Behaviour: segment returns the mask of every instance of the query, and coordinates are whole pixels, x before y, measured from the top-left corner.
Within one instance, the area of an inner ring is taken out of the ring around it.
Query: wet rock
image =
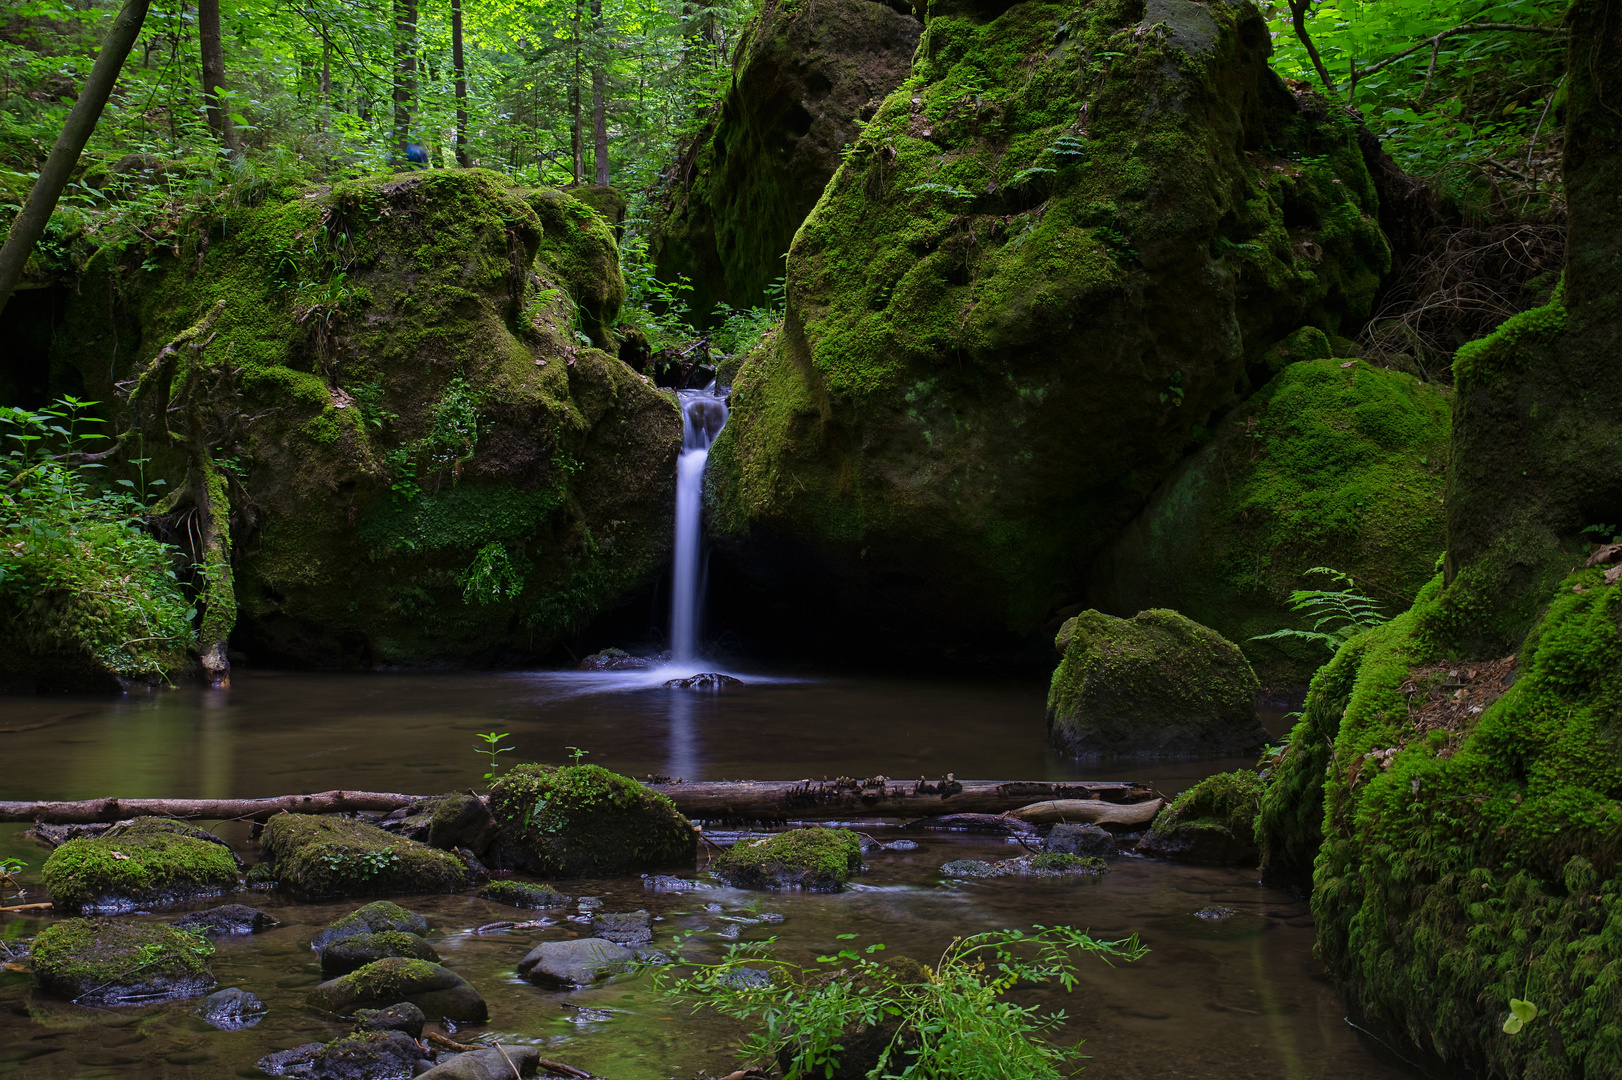
[[[653,662],[645,658],[632,655],[618,648],[608,648],[586,657],[578,664],[577,669],[583,671],[624,670],[634,670],[649,669],[653,667]]]
[[[325,1048],[323,1043],[311,1042],[289,1049],[273,1053],[262,1058],[257,1063],[257,1067],[268,1075],[276,1076],[311,1077],[311,1066],[317,1055]]]
[[[1050,852],[1023,856],[1003,861],[997,864],[1006,874],[1030,877],[1060,878],[1094,876],[1107,873],[1109,868],[1104,859],[1059,852]]]
[[[939,871],[943,876],[960,878],[967,877],[985,878],[1002,876],[1008,872],[1001,864],[982,860],[963,859],[951,861],[942,865]]]
[[[742,680],[722,673],[706,672],[688,677],[668,680],[663,685],[668,688],[675,688],[716,691],[729,687],[743,685]]]
[[[488,1008],[482,996],[459,975],[438,964],[414,959],[392,957],[376,961],[356,971],[320,984],[311,991],[306,1000],[311,1007],[340,1016],[354,1015],[358,1009],[379,1009],[403,1002],[415,1004],[430,1018],[446,1018],[459,1022],[482,1022],[488,1019]]]
[[[1219,906],[1207,906],[1194,913],[1196,917],[1210,921],[1222,921],[1236,914],[1233,909]]]
[[[773,982],[772,972],[762,969],[740,967],[727,972],[718,978],[718,983],[731,989],[762,989],[771,986]]]
[[[42,872],[56,910],[93,914],[115,914],[172,904],[220,894],[236,886],[240,862],[220,838],[188,824],[160,818],[147,817],[119,823],[97,836],[68,840],[50,853]]]
[[[325,1044],[310,1062],[308,1076],[315,1080],[408,1080],[429,1068],[422,1048],[413,1037],[401,1030],[358,1032]]]
[[[112,827],[112,823],[87,823],[53,824],[41,822],[36,822],[27,829],[23,835],[49,848],[55,848],[71,839],[91,838],[99,836]]]
[[[347,938],[386,931],[400,931],[420,936],[428,934],[429,925],[425,916],[407,910],[389,901],[378,901],[366,905],[333,923],[313,937],[311,943],[313,948],[320,950]]]
[[[1042,842],[1044,852],[1065,853],[1084,857],[1109,859],[1119,855],[1116,839],[1110,832],[1096,825],[1059,824],[1054,826]]]
[[[1182,793],[1159,814],[1138,847],[1138,852],[1194,864],[1257,866],[1261,855],[1255,837],[1255,821],[1264,787],[1258,776],[1247,769],[1210,776]]]
[[[446,796],[436,801],[431,814],[427,842],[433,847],[449,850],[464,848],[476,853],[485,850],[496,836],[497,826],[484,800],[474,795],[464,793]]]
[[[196,996],[205,992],[216,983],[208,961],[214,947],[202,937],[159,924],[93,919],[70,919],[51,926],[37,936],[33,944],[31,962],[34,978],[45,992],[88,1005],[108,1005]]]
[[[278,921],[263,911],[246,905],[228,904],[202,911],[187,913],[172,924],[176,929],[202,934],[208,937],[235,936],[256,933],[280,925]]]
[[[1170,610],[1151,609],[1124,620],[1088,610],[1073,618],[1059,633],[1070,640],[1051,682],[1047,706],[1049,741],[1060,750],[1088,757],[1181,758],[1235,756],[1259,749],[1269,738],[1256,713],[1257,680],[1241,650],[1214,631]]]
[[[693,827],[664,796],[598,766],[581,764],[558,767],[525,763],[509,769],[492,787],[489,804],[501,828],[501,836],[489,857],[499,869],[519,869],[550,877],[629,873],[694,863],[698,837]]]
[[[649,913],[644,910],[627,913],[602,913],[594,914],[591,921],[591,928],[594,936],[623,945],[639,945],[651,942],[653,935]]]
[[[883,845],[884,849],[895,852],[906,852],[919,850],[921,845],[915,841],[908,839],[901,839],[888,842]]]
[[[852,875],[862,869],[860,838],[851,830],[816,827],[782,832],[758,841],[742,840],[716,858],[711,870],[717,877],[736,888],[773,889],[802,889],[807,891],[838,892]]]
[[[266,1009],[262,1001],[254,994],[232,987],[208,995],[199,1005],[196,1011],[207,1023],[220,1030],[238,1030],[254,1026],[262,1019]]]
[[[500,1048],[489,1047],[456,1055],[441,1062],[428,1071],[419,1075],[418,1080],[512,1080],[515,1067],[520,1077],[536,1076],[539,1067],[540,1053],[535,1046],[502,1044]]]
[[[402,1002],[384,1009],[358,1009],[355,1015],[357,1031],[401,1031],[414,1038],[420,1038],[426,1022],[426,1016],[418,1006],[409,1002]]]
[[[280,885],[313,898],[350,895],[449,892],[464,885],[466,870],[454,855],[389,833],[377,827],[359,821],[328,815],[283,814],[272,817],[265,827],[261,840],[266,859],[275,863]]]
[[[389,957],[403,957],[437,963],[442,959],[433,948],[419,936],[408,932],[388,930],[345,938],[321,950],[320,962],[323,975],[329,977],[344,975],[357,970],[375,961]]]
[[[643,880],[644,888],[657,893],[682,893],[715,889],[714,885],[666,875],[644,875]]]
[[[525,909],[544,909],[566,907],[572,900],[549,885],[504,880],[492,882],[480,890],[478,897],[509,906]]]
[[[585,986],[626,970],[635,958],[633,952],[621,945],[601,938],[588,938],[539,944],[518,963],[517,970],[523,978],[540,985],[558,987]]]

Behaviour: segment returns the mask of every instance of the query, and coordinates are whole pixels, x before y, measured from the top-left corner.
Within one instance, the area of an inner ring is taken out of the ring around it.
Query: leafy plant
[[[8,857],[0,860],[0,882],[7,884],[16,895],[23,895],[24,891],[16,876],[29,866],[25,861],[14,857]]]
[[[477,753],[488,757],[490,771],[484,774],[483,779],[487,781],[496,778],[499,769],[498,754],[512,751],[516,747],[504,746],[500,745],[511,733],[478,733],[477,737],[485,744],[475,749]]]
[[[885,946],[847,947],[817,958],[815,967],[806,968],[771,957],[772,941],[733,945],[720,963],[692,965],[694,973],[667,985],[666,992],[677,999],[757,1025],[740,1056],[765,1061],[787,1050],[784,1080],[833,1075],[840,1062],[846,1036],[858,1028],[887,1026],[893,1033],[869,1076],[926,1080],[1050,1080],[1069,1075],[1078,1052],[1053,1045],[1045,1036],[1063,1021],[1064,1012],[1047,1013],[1005,999],[1016,985],[1058,982],[1067,992],[1075,987],[1078,955],[1092,953],[1107,961],[1134,961],[1148,952],[1135,937],[1103,942],[1070,927],[1037,927],[1032,934],[1003,929],[954,939],[931,969],[903,962],[886,964],[872,958]]]
[[[399,859],[393,847],[389,846],[375,851],[349,852],[325,852],[319,858],[332,872],[346,874],[365,880],[375,877],[396,864]]]
[[[1531,1002],[1522,999],[1510,998],[1509,1005],[1511,1015],[1507,1018],[1502,1026],[1504,1032],[1512,1035],[1518,1033],[1527,1024],[1536,1018],[1539,1011],[1537,1006]]]
[[[462,586],[464,603],[484,605],[515,598],[523,591],[525,580],[524,569],[514,564],[505,543],[492,541],[480,549],[471,565],[457,576],[457,582]]]
[[[1296,590],[1291,593],[1290,610],[1304,613],[1313,622],[1310,630],[1286,628],[1267,634],[1253,636],[1250,640],[1299,640],[1321,644],[1333,653],[1349,639],[1390,620],[1376,601],[1359,591],[1353,578],[1343,572],[1327,567],[1313,567],[1306,574],[1325,575],[1342,587],[1337,589],[1309,590]]]

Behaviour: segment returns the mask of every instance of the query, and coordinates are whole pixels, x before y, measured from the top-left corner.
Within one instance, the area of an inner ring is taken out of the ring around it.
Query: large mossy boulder
[[[794,239],[783,332],[745,362],[735,382],[730,419],[711,454],[706,482],[727,567],[759,587],[761,624],[834,638],[856,653],[967,659],[1010,646],[1033,656],[1049,614],[1082,596],[1088,562],[1138,510],[1173,467],[1266,371],[1264,351],[1304,324],[1347,329],[1367,314],[1390,256],[1375,219],[1376,195],[1350,124],[1310,93],[1299,99],[1269,70],[1270,37],[1262,14],[1249,3],[1105,0],[1073,3],[933,3],[909,79],[886,99]]]
[[[180,903],[227,892],[238,884],[239,861],[220,838],[185,823],[149,816],[114,825],[97,836],[70,840],[54,849],[43,866],[43,876],[54,907],[60,911],[113,914]]]
[[[354,937],[385,932],[402,932],[421,937],[427,934],[430,928],[426,917],[388,901],[374,901],[337,920],[313,936],[311,946],[318,950]]]
[[[460,975],[438,964],[414,959],[394,957],[376,961],[346,975],[321,983],[309,993],[305,1002],[312,1008],[338,1016],[353,1016],[360,1009],[384,1009],[402,1002],[414,1003],[430,1019],[444,1018],[460,1023],[482,1023],[488,1019],[488,1009],[482,996]]]
[[[1049,742],[1062,751],[1086,757],[1183,758],[1234,756],[1258,750],[1269,737],[1256,712],[1258,680],[1239,648],[1216,632],[1174,611],[1152,609],[1125,620],[1089,610],[1064,623],[1056,641],[1063,656],[1051,679],[1047,708]]]
[[[1536,1077],[1598,1077],[1622,1073],[1617,1004],[1622,957],[1622,742],[1617,738],[1622,702],[1622,551],[1585,529],[1622,524],[1622,381],[1615,376],[1622,340],[1622,125],[1609,92],[1622,82],[1622,23],[1615,0],[1577,0],[1566,17],[1571,36],[1563,144],[1569,228],[1564,284],[1553,304],[1515,317],[1455,357],[1456,398],[1448,486],[1448,551],[1443,570],[1403,615],[1350,641],[1314,679],[1302,715],[1263,799],[1258,833],[1269,869],[1311,872],[1319,952],[1357,1012],[1464,1074]],[[1512,998],[1533,1003],[1537,1016],[1506,1032]]]
[[[196,996],[206,992],[216,984],[209,962],[215,948],[205,937],[156,923],[90,919],[70,919],[50,926],[34,939],[29,959],[34,978],[45,992],[86,1005],[117,1005],[131,1002]]]
[[[1214,439],[1180,466],[1095,563],[1090,573],[1088,599],[1098,609],[1122,616],[1155,606],[1178,610],[1238,644],[1265,685],[1304,684],[1330,654],[1316,642],[1252,639],[1283,628],[1311,629],[1311,619],[1289,608],[1293,589],[1334,587],[1308,570],[1326,566],[1347,573],[1392,615],[1406,606],[1432,576],[1445,543],[1444,496],[1451,390],[1359,361],[1323,359],[1293,362],[1218,425]]]
[[[280,814],[267,821],[261,840],[264,857],[273,865],[278,886],[312,897],[448,892],[466,883],[467,870],[455,855],[389,833],[369,824],[332,815]]]
[[[767,285],[783,275],[783,255],[865,123],[908,73],[923,24],[911,14],[871,0],[826,0],[818,4],[768,3],[746,29],[733,58],[732,79],[717,113],[682,150],[655,221],[654,252],[661,279],[689,276],[694,286],[689,303],[703,318],[719,300],[739,309],[764,303]]]
[[[434,170],[307,191],[272,190],[186,229],[176,251],[100,250],[72,291],[51,358],[66,390],[103,401],[119,402],[114,385],[146,369],[160,347],[223,300],[206,354],[236,373],[217,389],[230,467],[225,493],[235,510],[237,627],[231,646],[270,662],[327,668],[441,659],[520,659],[548,648],[560,635],[651,583],[668,557],[680,418],[675,402],[614,357],[611,331],[624,290],[611,229],[592,208],[560,191],[524,189],[484,170]],[[160,451],[149,468],[179,485],[183,464]]]
[[[743,839],[717,857],[710,868],[717,878],[736,888],[839,892],[853,875],[862,869],[861,842],[856,833],[847,829],[814,827],[789,831],[758,839]]]
[[[696,857],[697,832],[667,798],[628,778],[594,765],[551,766],[525,763],[512,768],[491,787],[490,808],[502,832],[489,856],[496,865],[553,877],[620,874],[691,864]]]
[[[1238,770],[1208,777],[1181,793],[1161,811],[1137,848],[1139,852],[1202,865],[1257,865],[1259,854],[1255,836],[1255,821],[1264,785],[1254,771]]]

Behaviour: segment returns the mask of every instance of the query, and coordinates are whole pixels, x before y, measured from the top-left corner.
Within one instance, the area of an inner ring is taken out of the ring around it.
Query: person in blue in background
[[[424,145],[417,143],[406,143],[406,158],[408,163],[415,166],[426,166],[428,162],[428,154]]]

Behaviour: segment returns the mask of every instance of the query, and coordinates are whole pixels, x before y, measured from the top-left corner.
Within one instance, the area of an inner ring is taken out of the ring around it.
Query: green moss
[[[540,909],[565,906],[569,901],[569,897],[565,896],[549,885],[504,880],[491,882],[480,890],[478,894],[481,898],[514,907],[529,909]]]
[[[1109,866],[1105,860],[1097,857],[1084,857],[1069,853],[1049,852],[1029,857],[1027,864],[1029,873],[1039,876],[1072,876],[1084,874],[1100,874],[1108,872]]]
[[[235,885],[239,867],[229,848],[216,841],[197,838],[190,827],[153,818],[141,820],[98,837],[70,840],[53,850],[42,870],[54,907],[64,911],[120,912],[218,894]]]
[[[718,856],[711,865],[716,876],[739,888],[801,889],[830,892],[841,890],[851,875],[862,869],[860,838],[851,830],[815,827],[778,833],[761,840],[742,840]]]
[[[480,995],[462,977],[439,964],[401,957],[391,957],[375,961],[353,972],[320,984],[308,995],[307,1003],[310,1007],[340,1016],[349,1016],[364,1008],[384,1008],[403,1002],[415,1003],[427,1016],[442,1017],[459,1022],[482,1022],[488,1019],[488,1008]]]
[[[516,866],[547,876],[569,877],[590,874],[616,874],[689,863],[696,857],[696,831],[667,798],[630,779],[593,765],[550,766],[524,763],[510,769],[491,787],[490,808],[502,832],[505,853]]]
[[[34,939],[29,959],[33,974],[43,990],[87,1005],[112,1004],[202,993],[215,982],[208,960],[215,948],[205,938],[158,924],[103,920],[68,919],[47,928]]]
[[[426,918],[389,901],[374,901],[341,918],[317,934],[312,940],[312,947],[319,949],[348,938],[377,932],[396,931],[409,933],[420,937],[428,932],[429,927]]]
[[[280,814],[268,820],[260,841],[266,858],[276,864],[280,885],[313,897],[391,893],[449,892],[465,882],[466,868],[455,856],[357,821],[326,815]]]

